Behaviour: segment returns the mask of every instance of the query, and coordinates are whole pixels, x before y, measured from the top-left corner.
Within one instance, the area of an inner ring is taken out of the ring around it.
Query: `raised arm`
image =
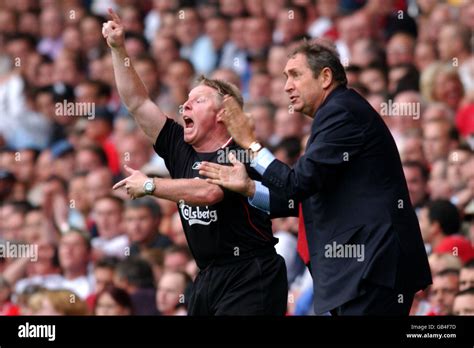
[[[156,104],[151,101],[146,88],[131,63],[131,59],[127,54],[124,43],[124,29],[119,17],[113,10],[109,9],[109,13],[112,19],[103,25],[102,33],[108,44],[111,49],[115,79],[118,91],[121,98],[130,113],[144,132],[153,145],[166,121],[166,117]]]

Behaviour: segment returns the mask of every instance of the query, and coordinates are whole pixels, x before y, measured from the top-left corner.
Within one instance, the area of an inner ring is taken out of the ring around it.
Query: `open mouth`
[[[187,116],[183,116],[183,119],[185,124],[185,128],[188,129],[193,127],[194,125],[194,121],[190,118]]]
[[[291,96],[290,98],[290,102],[293,104],[296,102],[297,98],[296,96]]]

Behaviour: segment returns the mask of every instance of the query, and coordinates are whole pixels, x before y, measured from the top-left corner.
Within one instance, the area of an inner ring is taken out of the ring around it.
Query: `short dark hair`
[[[422,162],[418,161],[404,161],[402,164],[403,167],[410,168],[418,168],[421,174],[424,181],[427,181],[429,177],[429,172],[427,168]]]
[[[125,34],[125,40],[137,40],[143,47],[145,51],[148,51],[149,47],[149,43],[148,42],[143,35],[140,34],[135,32],[130,31],[126,31]]]
[[[161,209],[159,205],[155,199],[150,197],[143,197],[141,198],[136,200],[132,200],[126,201],[125,206],[126,210],[131,209],[135,209],[144,208],[148,209],[151,214],[154,218],[161,218],[162,214]]]
[[[460,218],[459,213],[455,205],[453,205],[450,201],[441,199],[439,200],[435,200],[427,204],[428,212],[428,217],[431,222],[438,222],[441,228],[444,235],[450,235],[458,233],[460,228]]]
[[[116,272],[117,276],[121,279],[125,279],[129,284],[135,286],[139,288],[154,288],[154,278],[152,269],[149,263],[141,258],[136,257],[132,257],[126,259],[122,261],[117,265]]]
[[[85,80],[78,84],[81,85],[86,85],[94,87],[96,91],[98,97],[106,97],[106,98],[110,97],[111,93],[111,88],[108,84],[103,82],[99,80],[89,79]]]
[[[0,202],[0,207],[9,206],[13,208],[13,213],[18,213],[22,215],[26,215],[29,212],[34,208],[31,203],[25,200],[8,200],[10,201],[6,201]]]
[[[474,287],[469,287],[471,288],[468,288],[458,292],[456,295],[456,297],[466,295],[474,295]]]
[[[289,159],[292,165],[296,162],[301,152],[301,143],[298,137],[286,137],[281,140],[274,148],[272,152],[276,152],[276,151],[280,150],[284,151],[286,155]]]
[[[334,45],[328,41],[318,40],[318,42],[311,42],[304,40],[302,44],[294,49],[289,55],[289,58],[293,58],[298,54],[304,55],[307,59],[308,64],[313,73],[315,79],[325,67],[329,68],[332,72],[334,80],[340,85],[347,85],[347,77],[343,66],[340,61],[339,55]]]
[[[473,258],[469,260],[462,266],[461,270],[462,269],[474,269],[474,258]]]
[[[94,269],[103,268],[109,269],[111,270],[115,270],[117,266],[120,261],[117,257],[111,256],[105,256],[97,261],[94,266]]]
[[[7,34],[6,37],[6,43],[8,44],[14,41],[23,41],[27,43],[30,49],[30,50],[34,50],[37,44],[37,39],[33,35],[26,33],[13,33],[11,34]]]
[[[216,90],[221,97],[224,97],[225,95],[229,95],[236,99],[236,100],[243,109],[243,98],[238,88],[232,83],[217,79],[211,79],[207,78],[202,74],[197,81],[199,85],[205,85],[212,88]]]
[[[97,156],[100,162],[103,166],[108,166],[108,162],[107,155],[103,149],[103,148],[95,144],[90,144],[92,145],[85,145],[80,147],[77,152],[86,151],[93,153]]]
[[[164,250],[164,256],[166,256],[170,254],[179,253],[184,254],[188,259],[192,259],[192,256],[188,247],[186,246],[176,245],[172,244],[174,245],[171,245]]]
[[[106,287],[96,295],[96,299],[94,309],[94,313],[97,309],[98,303],[98,299],[105,294],[107,294],[118,304],[122,307],[129,309],[131,313],[133,311],[133,307],[131,298],[129,294],[124,290],[120,288],[116,287],[112,285],[110,285]]]
[[[395,90],[394,95],[395,95],[404,91],[419,91],[419,83],[420,75],[418,70],[415,65],[407,63],[404,63],[397,65],[393,68],[401,68],[405,69],[405,73],[403,75],[398,81]]]

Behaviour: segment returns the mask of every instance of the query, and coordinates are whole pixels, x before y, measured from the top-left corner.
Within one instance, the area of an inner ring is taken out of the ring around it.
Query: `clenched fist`
[[[107,40],[107,44],[112,48],[119,48],[124,46],[124,29],[121,20],[117,14],[109,7],[108,11],[112,19],[107,22],[103,24],[102,31],[103,36]]]

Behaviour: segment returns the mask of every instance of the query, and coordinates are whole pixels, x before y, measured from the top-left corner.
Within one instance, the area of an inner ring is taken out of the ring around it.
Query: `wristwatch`
[[[259,142],[255,141],[251,143],[248,149],[255,153],[256,153],[262,149],[263,147]]]
[[[144,182],[143,187],[144,193],[147,195],[152,195],[155,190],[156,186],[153,179],[151,177]]]

